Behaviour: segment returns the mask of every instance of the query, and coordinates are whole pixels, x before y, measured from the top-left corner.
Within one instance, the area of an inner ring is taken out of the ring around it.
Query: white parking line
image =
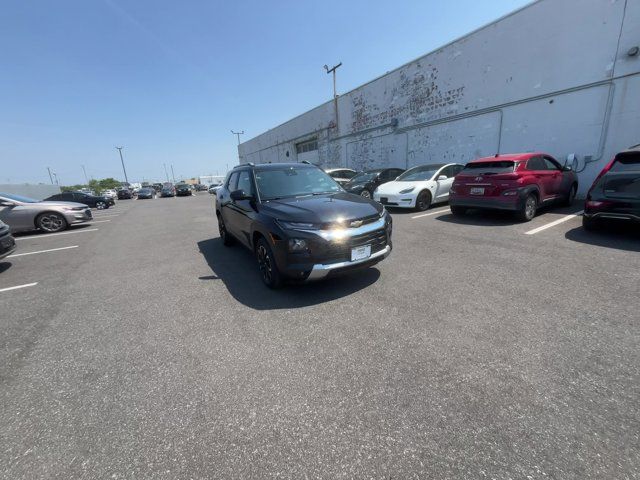
[[[93,218],[97,218],[112,217],[120,215],[118,214],[109,214],[95,215],[94,213]]]
[[[71,249],[78,248],[77,244],[76,246],[61,247],[59,248],[43,250],[39,251],[22,253],[9,255],[9,256],[5,258],[11,258],[29,255],[44,253],[57,251]]]
[[[76,229],[78,230],[64,232],[47,234],[40,234],[21,237],[16,237],[15,240],[21,240],[35,238],[48,238],[53,236],[64,235],[97,231],[99,228],[94,228],[90,229]]]
[[[559,224],[563,223],[581,215],[582,215],[583,211],[581,211],[574,214],[571,214],[549,223],[526,232],[527,235],[532,235],[553,227]]]
[[[101,220],[97,221],[92,221],[90,222],[91,224],[96,223],[102,223],[109,222],[112,220]]]
[[[435,215],[441,213],[443,213],[449,211],[449,209],[443,209],[441,210],[435,211],[428,213],[417,215],[410,217],[413,219],[419,218],[427,216]]]
[[[33,282],[35,283],[32,283],[21,285],[10,287],[0,289],[0,292],[2,292],[14,290],[34,286],[38,284],[38,282]]]

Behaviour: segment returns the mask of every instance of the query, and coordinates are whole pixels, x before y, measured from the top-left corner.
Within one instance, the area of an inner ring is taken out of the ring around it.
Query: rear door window
[[[553,160],[549,157],[544,157],[544,161],[546,169],[549,170],[560,170],[560,166]]]

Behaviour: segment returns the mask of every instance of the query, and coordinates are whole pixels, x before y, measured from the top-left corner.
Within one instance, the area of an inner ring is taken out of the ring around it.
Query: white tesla
[[[433,164],[417,166],[406,171],[393,181],[382,184],[374,191],[373,199],[389,207],[408,208],[414,208],[421,211],[428,209],[431,204],[448,201],[449,191],[455,177],[465,166],[454,162],[449,164]]]

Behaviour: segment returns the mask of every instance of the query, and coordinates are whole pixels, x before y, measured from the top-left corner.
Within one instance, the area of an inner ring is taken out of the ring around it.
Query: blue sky
[[[91,178],[123,177],[116,146],[123,146],[129,181],[164,180],[163,163],[174,166],[176,178],[223,172],[237,161],[236,139],[229,130],[244,130],[246,140],[331,98],[331,80],[322,65],[344,62],[338,73],[338,93],[345,92],[524,5],[528,0],[314,1],[226,1],[204,0],[176,1],[144,0],[4,0],[0,17],[0,183],[48,182],[47,165],[58,173],[61,184],[83,183],[82,164]]]

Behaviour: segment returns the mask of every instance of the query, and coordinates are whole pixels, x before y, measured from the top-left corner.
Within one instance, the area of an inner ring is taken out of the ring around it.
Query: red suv
[[[467,209],[474,208],[507,210],[516,212],[521,220],[528,221],[534,218],[539,207],[552,202],[561,202],[566,205],[571,205],[577,192],[578,182],[575,172],[569,167],[563,167],[552,156],[538,152],[536,153],[506,154],[478,159],[467,164],[463,170],[456,176],[450,191],[449,200],[451,210],[454,215],[464,214]]]

